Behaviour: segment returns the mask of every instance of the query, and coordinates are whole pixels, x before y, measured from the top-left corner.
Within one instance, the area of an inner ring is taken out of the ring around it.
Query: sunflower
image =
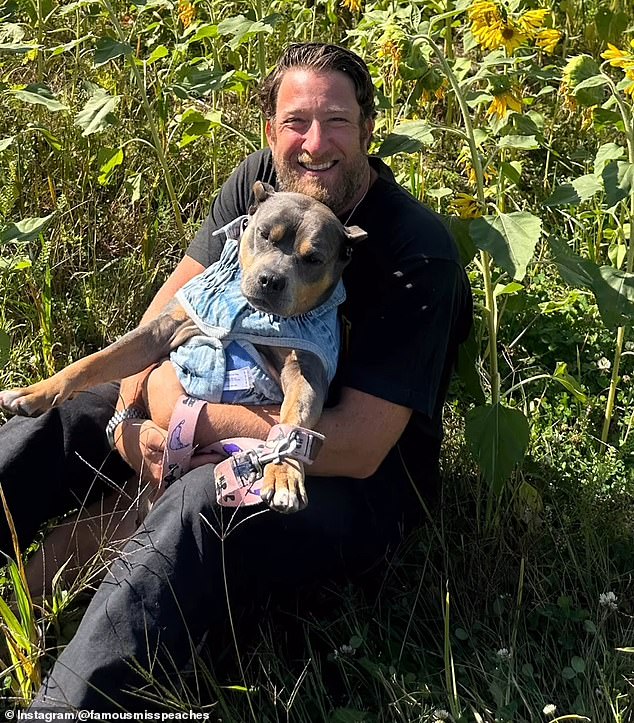
[[[543,8],[526,11],[520,15],[509,12],[498,3],[488,0],[476,0],[468,7],[467,16],[471,23],[471,32],[476,42],[486,50],[493,50],[503,47],[509,56],[518,48],[531,42],[543,33],[549,33],[541,38],[540,47],[554,48],[556,44],[554,33],[557,33],[557,41],[560,36],[556,31],[543,31],[543,23],[549,11]]]
[[[608,42],[608,49],[601,54],[601,57],[609,62],[612,67],[617,67],[627,71],[634,68],[634,56],[629,52],[618,48]]]
[[[625,76],[627,79],[633,81],[629,85],[624,88],[624,92],[629,95],[634,99],[634,68],[626,70]]]
[[[348,9],[351,13],[355,14],[360,13],[362,8],[362,4],[361,0],[342,0],[341,3],[342,7]]]
[[[472,18],[471,31],[476,41],[486,50],[494,50],[502,46],[506,49],[507,55],[511,55],[517,48],[524,45],[530,38],[513,19],[509,16],[504,20],[497,9],[493,6],[494,10],[489,9],[478,12]],[[492,6],[492,4],[484,2],[480,5]]]
[[[549,54],[554,54],[555,49],[562,36],[560,31],[553,29],[543,29],[538,32],[535,39],[535,44]]]
[[[457,165],[466,176],[471,186],[475,186],[477,182],[477,178],[475,170],[472,164],[472,160],[470,148],[467,146],[463,146],[460,151],[457,157]],[[496,177],[498,172],[496,168],[489,164],[483,171],[483,179],[486,184],[490,183],[492,179]]]
[[[466,219],[478,218],[484,215],[484,210],[481,205],[475,197],[469,194],[463,193],[456,193],[454,200],[450,204],[450,209],[460,217]]]
[[[487,115],[495,115],[500,119],[505,118],[509,111],[521,113],[522,109],[522,101],[515,93],[509,90],[510,91],[504,91],[498,94],[494,95],[493,100],[487,111]]]
[[[545,9],[538,9],[534,10],[530,10],[522,14],[517,20],[517,25],[521,28],[524,33],[530,37],[534,37],[538,31],[542,28],[545,17],[549,11]]]
[[[192,23],[196,16],[196,10],[189,0],[178,0],[178,16],[184,28],[188,28]]]

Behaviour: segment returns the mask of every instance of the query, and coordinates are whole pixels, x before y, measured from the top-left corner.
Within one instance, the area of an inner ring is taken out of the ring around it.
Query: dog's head
[[[258,181],[254,186],[256,202],[251,219],[241,238],[239,255],[242,274],[242,292],[251,305],[262,311],[285,317],[303,314],[318,306],[328,298],[336,286],[349,259],[353,245],[367,237],[366,233],[356,226],[346,228],[325,205],[303,194],[286,192],[275,192],[273,188]]]

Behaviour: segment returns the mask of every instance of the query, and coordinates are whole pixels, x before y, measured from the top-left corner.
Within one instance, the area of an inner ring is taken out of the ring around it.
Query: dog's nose
[[[264,291],[273,292],[280,292],[286,287],[286,278],[282,276],[272,273],[261,273],[259,276],[259,284]]]

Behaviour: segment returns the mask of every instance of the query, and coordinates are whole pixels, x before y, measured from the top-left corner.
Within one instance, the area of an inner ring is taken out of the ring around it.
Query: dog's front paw
[[[296,460],[288,459],[280,463],[270,463],[265,467],[263,484],[260,491],[260,498],[274,510],[285,513],[289,513],[304,509],[307,505],[307,497],[304,480],[303,464]]]
[[[8,390],[0,392],[0,408],[9,413],[24,416],[36,416],[55,406],[58,402],[62,401],[62,391],[55,385],[50,383],[51,380],[45,380],[28,387]]]

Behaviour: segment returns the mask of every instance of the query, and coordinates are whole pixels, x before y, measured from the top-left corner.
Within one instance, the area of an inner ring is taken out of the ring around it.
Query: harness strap
[[[190,470],[193,453],[217,456],[214,472],[214,482],[218,504],[233,507],[253,505],[261,502],[260,493],[265,465],[269,463],[279,463],[288,458],[297,460],[306,464],[312,464],[326,438],[321,434],[295,425],[281,424],[272,426],[266,441],[245,437],[226,439],[202,449],[194,449],[194,435],[200,414],[206,402],[183,395],[178,399],[170,420],[163,460],[161,492]]]

